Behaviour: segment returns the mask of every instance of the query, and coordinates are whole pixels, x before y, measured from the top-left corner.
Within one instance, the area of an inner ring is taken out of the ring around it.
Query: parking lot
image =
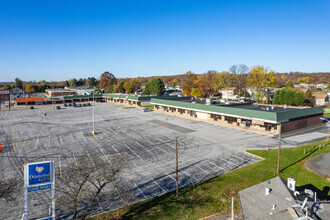
[[[88,106],[79,108],[67,107],[56,110],[48,108],[0,112],[0,127],[2,150],[0,154],[0,168],[7,177],[17,174],[22,176],[22,168],[24,163],[48,160],[54,160],[56,167],[64,167],[87,153],[94,156],[125,155],[133,166],[125,174],[124,190],[133,192],[134,196],[133,202],[146,199],[157,195],[175,190],[175,146],[174,139],[177,138],[179,151],[179,188],[184,187],[229,171],[258,161],[259,160],[244,153],[243,149],[256,148],[277,147],[278,142],[276,138],[199,121],[153,112],[143,112],[140,108],[121,109],[125,106],[107,103],[96,103],[95,110],[95,136],[91,135],[92,129],[92,106]],[[21,195],[15,202],[6,202],[0,199],[0,219],[20,219],[23,213],[23,189]],[[311,135],[305,133],[303,141],[298,135],[283,138],[283,146],[293,146],[327,136],[329,130],[327,126]],[[48,209],[46,195],[31,195],[33,210],[35,217],[42,217]],[[127,205],[123,194],[118,190],[119,199],[114,202],[99,204],[93,213],[101,212]],[[65,214],[58,217],[65,218]]]

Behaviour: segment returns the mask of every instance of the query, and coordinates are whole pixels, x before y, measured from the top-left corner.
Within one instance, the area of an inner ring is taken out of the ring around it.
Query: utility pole
[[[178,184],[178,155],[177,142],[177,138],[175,138],[175,142],[176,156],[176,197],[177,199],[179,195],[178,194],[178,189],[179,191]]]
[[[94,97],[95,89],[94,87],[93,96],[93,129],[92,134],[95,135],[95,104]]]
[[[277,170],[277,174],[279,174],[280,160],[280,154],[281,140],[281,124],[279,124],[279,136],[278,151],[278,157]]]

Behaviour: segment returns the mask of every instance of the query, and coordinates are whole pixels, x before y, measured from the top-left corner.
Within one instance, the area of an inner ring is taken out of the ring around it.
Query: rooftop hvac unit
[[[295,190],[295,184],[296,182],[294,178],[288,178],[287,183],[287,187],[294,192]]]
[[[271,109],[274,110],[276,108],[273,106],[271,106]]]
[[[283,108],[286,109],[287,109],[287,105],[284,105]]]
[[[271,109],[268,107],[266,107],[266,110],[269,111]]]

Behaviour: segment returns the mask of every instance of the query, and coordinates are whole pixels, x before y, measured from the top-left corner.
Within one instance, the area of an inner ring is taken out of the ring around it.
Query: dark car
[[[83,106],[84,107],[88,106],[84,103]]]
[[[67,107],[67,104],[64,104],[64,107]]]
[[[146,112],[150,112],[152,110],[149,108],[145,108],[141,111]]]
[[[56,109],[61,109],[61,107],[59,106],[57,106]]]
[[[87,106],[91,106],[91,103],[87,103]]]
[[[33,105],[32,107],[31,105],[30,109],[34,109]]]
[[[72,107],[77,107],[76,103],[71,104],[74,106]]]
[[[80,104],[78,104],[77,107],[82,107],[82,105]]]
[[[68,106],[72,106],[71,102],[70,104],[69,102]]]

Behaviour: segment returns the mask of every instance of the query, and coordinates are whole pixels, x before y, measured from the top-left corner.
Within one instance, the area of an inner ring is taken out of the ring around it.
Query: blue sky
[[[18,1],[12,0],[0,0],[0,81],[13,81],[17,76],[23,80],[64,80],[74,78],[98,77],[105,71],[110,71],[117,77],[127,77],[182,74],[190,70],[197,73],[201,73],[211,70],[224,71],[234,64],[245,64],[249,66],[264,65],[278,72],[298,71],[307,72],[330,71],[330,1],[326,0],[180,0],[151,0],[83,1],[67,0],[63,1],[41,0]]]

